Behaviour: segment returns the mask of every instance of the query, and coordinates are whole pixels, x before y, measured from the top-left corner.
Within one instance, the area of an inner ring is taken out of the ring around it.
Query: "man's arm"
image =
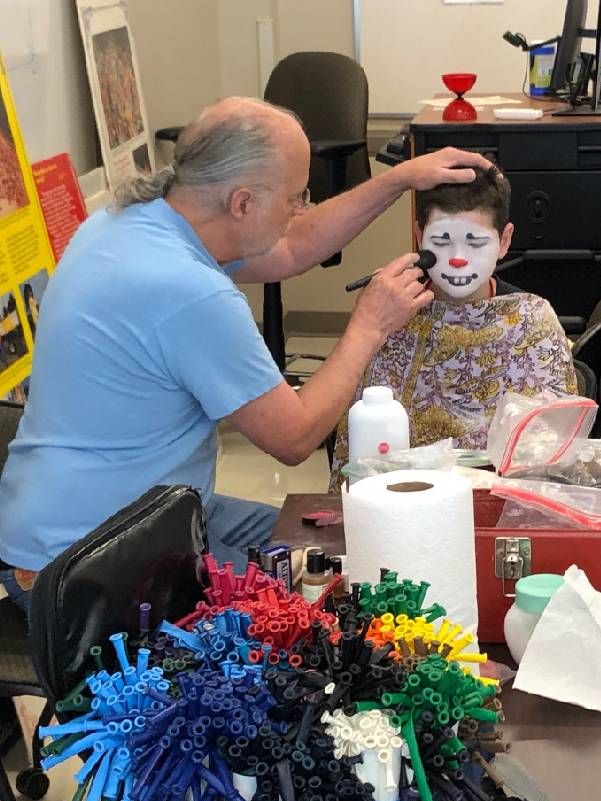
[[[379,272],[359,298],[347,329],[334,351],[313,377],[296,393],[285,381],[265,394],[241,407],[229,416],[230,422],[260,448],[286,464],[298,464],[309,456],[337,424],[351,401],[365,369],[373,355],[390,333],[404,326],[414,314],[432,301],[434,295],[418,282],[420,271],[408,267],[418,259],[414,253],[396,260]]]
[[[328,200],[294,218],[287,233],[268,254],[246,260],[244,266],[232,275],[236,283],[274,282],[301,274],[344,247],[351,241],[408,189],[424,190],[442,183],[466,183],[474,180],[475,175],[471,167],[489,168],[490,163],[480,155],[449,148],[407,161],[342,194]]]

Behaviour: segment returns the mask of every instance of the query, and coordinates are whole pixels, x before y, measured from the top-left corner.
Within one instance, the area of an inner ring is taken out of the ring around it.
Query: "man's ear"
[[[508,223],[505,227],[502,233],[500,241],[500,246],[499,259],[504,258],[508,251],[511,244],[513,234],[514,230],[514,226],[512,223]]]
[[[253,201],[253,196],[252,191],[244,187],[241,187],[233,192],[230,198],[229,207],[229,212],[236,220],[241,221],[246,216]]]
[[[423,234],[423,232],[419,224],[416,219],[414,222],[414,234],[417,244],[418,249],[421,249]]]

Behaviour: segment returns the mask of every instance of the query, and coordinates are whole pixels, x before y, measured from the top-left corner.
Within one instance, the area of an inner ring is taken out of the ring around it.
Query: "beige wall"
[[[410,197],[408,193],[377,219],[343,251],[343,259],[340,266],[324,269],[319,266],[299,277],[284,282],[282,293],[284,309],[297,311],[344,312],[352,310],[357,294],[345,292],[344,288],[346,284],[386,264],[398,256],[411,250],[411,216]],[[247,295],[256,319],[262,319],[262,285],[247,285],[242,287]],[[372,160],[372,175],[388,169]]]
[[[339,52],[352,57],[354,53],[352,0],[279,0],[273,0],[274,12],[276,19],[277,54],[280,59],[293,52],[312,50],[320,51],[325,50]]]
[[[331,50],[353,55],[352,0],[194,0],[129,0],[131,25],[135,36],[147,109],[151,129],[183,122],[191,118],[201,106],[220,97],[234,94],[256,96],[260,93],[259,59],[255,21],[266,18],[273,20],[275,61],[297,50]],[[410,247],[409,201],[402,199],[344,250],[342,266],[326,270],[317,267],[305,275],[284,283],[283,295],[285,309],[299,311],[348,311],[356,298],[344,292],[344,284],[386,263]],[[262,318],[262,285],[243,286],[257,320]],[[372,172],[386,169],[372,162]]]
[[[218,0],[221,92],[223,96],[237,95],[252,96],[259,96],[259,61],[255,22],[259,19],[272,18],[271,0]]]
[[[216,0],[129,0],[129,19],[136,44],[145,101],[151,131],[164,127],[187,123],[203,106],[215,101],[221,94],[218,6]]]
[[[284,286],[283,299],[285,308],[291,310],[346,311],[351,310],[357,297],[355,293],[345,293],[344,285],[372,271],[411,249],[410,197],[408,194],[391,207],[375,221],[343,251],[343,259],[340,266],[325,269],[317,267],[304,275],[286,282]],[[372,160],[372,175],[388,169]]]
[[[274,48],[276,61],[293,52],[304,50],[331,50],[352,56],[354,51],[352,7],[352,0],[249,0],[219,0],[222,91],[224,95],[233,94],[257,95],[259,91],[259,67],[255,32],[257,18],[272,17],[274,28]],[[343,261],[339,267],[324,269],[317,267],[301,277],[284,282],[282,295],[285,310],[304,311],[350,311],[356,298],[344,291],[345,284],[388,262],[411,247],[409,199],[403,199],[384,214],[343,251]],[[262,285],[243,286],[257,320],[262,318]],[[372,174],[386,169],[372,160]]]

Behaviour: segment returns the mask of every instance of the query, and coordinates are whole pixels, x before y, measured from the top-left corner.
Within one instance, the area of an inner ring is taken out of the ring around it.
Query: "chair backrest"
[[[265,90],[265,99],[294,111],[302,121],[310,141],[321,140],[367,139],[368,93],[367,79],[362,68],[356,61],[339,53],[327,52],[297,52],[286,57],[278,63],[272,72]],[[354,186],[370,177],[370,168],[366,146],[350,156],[347,168],[347,188]],[[327,195],[326,190],[327,182],[325,165],[321,159],[312,159],[310,182],[311,194],[315,200],[323,200]]]
[[[572,354],[573,358],[586,364],[593,371],[598,381],[601,374],[601,321],[586,330],[576,341],[572,349]]]
[[[32,591],[30,619],[33,661],[46,697],[57,702],[82,680],[93,665],[89,652],[92,645],[103,647],[103,659],[109,671],[115,663],[114,652],[107,638],[112,634],[124,630],[132,638],[139,635],[140,602],[152,603],[150,623],[152,628],[163,619],[174,621],[192,610],[202,596],[198,555],[207,550],[205,519],[199,494],[186,486],[154,488],[65,551],[39,573]]]
[[[592,369],[585,363],[575,359],[573,362],[577,380],[578,395],[597,401],[598,387],[598,382],[597,377]]]
[[[590,328],[601,322],[601,301],[599,301],[593,310],[587,322],[587,328]]]
[[[6,401],[0,401],[0,474],[1,476],[8,454],[8,447],[10,443],[15,437],[19,422],[23,413],[23,406],[19,404]]]

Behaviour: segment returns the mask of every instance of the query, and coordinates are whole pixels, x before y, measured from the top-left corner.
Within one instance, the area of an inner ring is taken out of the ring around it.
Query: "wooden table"
[[[601,783],[598,778],[601,767],[601,714],[528,694],[506,687],[502,696],[506,719],[504,726],[506,739],[512,743],[512,755],[522,762],[539,786],[548,796],[549,801],[598,801],[601,797]],[[329,555],[345,553],[344,534],[342,524],[320,528],[304,525],[301,520],[302,513],[324,509],[341,509],[340,496],[292,494],[287,496],[272,537],[274,543],[283,542],[292,546],[321,546]],[[484,646],[493,659],[513,666],[510,655],[504,645]]]

